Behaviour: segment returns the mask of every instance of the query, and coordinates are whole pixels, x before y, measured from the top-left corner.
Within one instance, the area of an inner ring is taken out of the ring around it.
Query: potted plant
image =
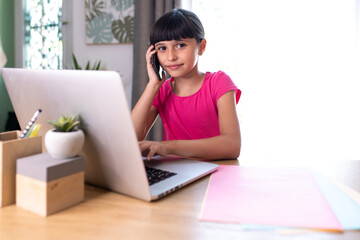
[[[80,128],[79,130],[80,121],[77,114],[76,114],[71,117],[64,115],[53,121],[48,121],[54,128],[48,131],[45,135],[45,145],[48,152],[53,158],[70,158],[75,156],[79,154],[82,149],[84,143],[85,137],[84,133]]]
[[[85,68],[83,69],[86,70],[102,70],[100,69],[101,63],[101,61],[95,62],[95,63],[92,68],[90,62],[91,61],[88,61]],[[74,53],[72,54],[74,66],[75,71],[76,70],[82,70],[83,68],[79,65],[77,60],[74,54]]]

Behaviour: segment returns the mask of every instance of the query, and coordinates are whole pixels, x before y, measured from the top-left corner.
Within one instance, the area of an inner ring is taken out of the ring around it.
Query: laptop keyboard
[[[166,179],[175,175],[176,175],[176,173],[159,169],[145,166],[146,171],[148,179],[150,185],[152,185]]]

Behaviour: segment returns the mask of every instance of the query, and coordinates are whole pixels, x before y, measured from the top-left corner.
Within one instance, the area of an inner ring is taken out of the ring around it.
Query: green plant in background
[[[88,61],[85,68],[83,69],[86,70],[100,70],[101,62],[102,61],[95,62],[95,64],[91,67],[90,61]],[[74,54],[74,53],[72,54],[73,58],[74,69],[78,70],[82,70],[83,68],[79,65],[77,60]]]
[[[52,125],[55,129],[56,132],[70,132],[76,130],[74,129],[80,125],[80,121],[77,114],[76,114],[71,117],[69,117],[65,115],[60,116],[59,118],[53,121],[48,121],[48,123]]]

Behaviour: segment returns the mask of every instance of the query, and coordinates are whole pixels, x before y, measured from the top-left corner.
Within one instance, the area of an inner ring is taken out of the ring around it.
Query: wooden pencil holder
[[[41,136],[34,137],[21,139],[18,139],[22,131],[11,131],[9,132],[0,133],[0,207],[2,207],[15,203],[15,189],[16,161],[17,159],[35,154],[42,153],[42,140]]]
[[[84,164],[83,159],[80,155],[72,158],[62,159],[53,158],[47,153],[40,154],[18,159],[16,166],[16,204],[17,206],[43,216],[47,216],[56,212],[60,211],[83,201],[84,197]]]

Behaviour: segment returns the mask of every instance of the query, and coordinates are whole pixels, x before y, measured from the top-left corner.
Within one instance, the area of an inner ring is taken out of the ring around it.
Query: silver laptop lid
[[[148,201],[151,199],[148,183],[132,122],[121,79],[118,73],[111,71],[50,70],[7,69],[2,69],[2,75],[21,128],[24,128],[37,109],[43,109],[36,122],[41,124],[39,135],[44,136],[47,130],[53,127],[46,122],[57,118],[62,114],[72,115],[78,113],[82,121],[82,128],[86,135],[85,143],[82,154],[85,158],[85,177],[87,182],[98,186],[105,187],[111,190]]]

